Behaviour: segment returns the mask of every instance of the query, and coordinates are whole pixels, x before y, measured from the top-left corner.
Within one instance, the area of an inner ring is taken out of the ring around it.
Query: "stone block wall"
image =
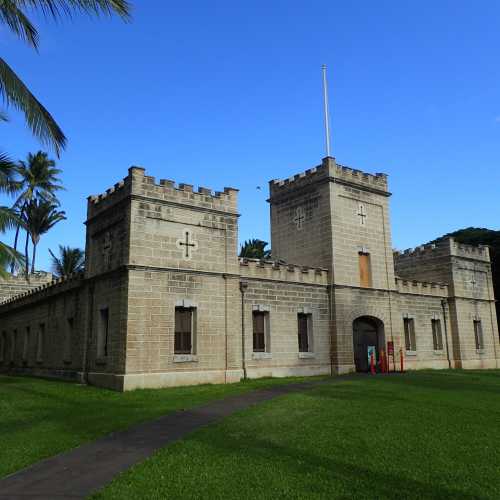
[[[51,282],[53,278],[52,273],[38,272],[35,274],[30,274],[27,279],[24,275],[15,276],[11,275],[6,278],[0,277],[0,303],[1,303],[12,297],[22,294]]]
[[[245,364],[247,377],[252,378],[267,376],[298,376],[331,374],[330,348],[331,344],[328,285],[328,272],[319,268],[306,270],[295,266],[280,266],[271,262],[259,262],[245,259],[240,262],[242,289],[244,293],[244,310]],[[266,352],[253,352],[253,321],[252,316],[254,310],[264,311],[269,315],[266,336]],[[309,345],[310,352],[300,354],[298,340],[298,313],[311,314]]]
[[[240,307],[238,277],[173,270],[138,269],[129,271],[129,286],[126,349],[126,366],[124,374],[124,388],[129,389],[141,387],[162,387],[206,383],[221,383],[241,379],[240,335]],[[196,324],[193,335],[193,351],[191,355],[176,355],[174,351],[175,323],[175,306],[191,307],[195,309]]]
[[[87,318],[87,294],[82,275],[78,275],[65,280],[59,280],[27,294],[11,299],[0,307],[0,368],[2,372],[17,373],[82,380],[84,352]]]

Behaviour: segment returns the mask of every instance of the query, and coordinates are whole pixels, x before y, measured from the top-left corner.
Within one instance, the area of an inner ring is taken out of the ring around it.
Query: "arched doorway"
[[[378,360],[380,349],[384,349],[384,329],[382,321],[372,317],[364,316],[356,319],[353,323],[353,338],[354,360],[357,372],[365,372],[369,371],[370,367],[368,352],[370,345],[375,347],[376,362]]]

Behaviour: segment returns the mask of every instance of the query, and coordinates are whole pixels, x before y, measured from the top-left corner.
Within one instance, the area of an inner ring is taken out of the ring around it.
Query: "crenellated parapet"
[[[479,246],[463,244],[458,242],[453,238],[449,238],[450,248],[452,256],[460,257],[488,262],[490,262],[490,258],[489,247],[484,245],[479,245]]]
[[[278,261],[241,258],[239,259],[240,267],[240,274],[241,278],[271,280],[322,285],[326,286],[328,283],[328,270],[321,268],[313,268],[282,263]]]
[[[4,278],[0,278],[0,303],[1,303],[13,297],[37,288],[52,281],[53,277],[51,273],[45,272],[39,272],[35,273],[30,273],[27,277],[23,274],[17,275],[9,275]]]
[[[381,173],[371,174],[336,163],[335,158],[327,157],[322,160],[322,164],[295,175],[283,180],[279,179],[270,181],[270,194],[271,198],[287,193],[289,191],[300,189],[319,182],[326,181],[338,182],[360,188],[365,188],[382,192],[387,192],[388,187],[387,174]]]
[[[448,256],[462,257],[486,262],[490,262],[489,247],[481,245],[477,246],[459,243],[452,237],[440,240],[433,244],[422,245],[415,248],[407,249],[403,251],[395,251],[394,256],[395,262],[404,263],[413,261],[417,262],[431,258],[436,258]]]
[[[230,187],[225,187],[223,191],[214,191],[210,188],[204,187],[199,187],[196,191],[193,185],[184,183],[176,184],[174,180],[160,179],[158,183],[154,177],[145,175],[145,170],[139,167],[131,167],[129,170],[129,177],[132,182],[132,195],[146,198],[151,201],[157,200],[178,205],[183,205],[194,206],[200,208],[232,213],[237,214],[238,190]]]
[[[223,191],[215,191],[210,188],[200,186],[195,190],[193,185],[184,183],[176,184],[174,180],[160,179],[158,183],[154,177],[145,175],[145,169],[137,166],[131,166],[128,176],[101,194],[88,197],[88,219],[118,203],[129,196],[133,196],[147,198],[151,201],[158,200],[180,205],[186,205],[226,212],[237,213],[238,190],[230,187],[225,187]]]
[[[396,277],[395,279],[396,283],[396,287],[399,293],[421,295],[426,295],[440,297],[444,298],[448,297],[448,285],[444,283],[422,281],[407,279]]]
[[[37,302],[49,296],[80,286],[84,279],[84,272],[79,272],[68,276],[54,279],[50,282],[46,282],[28,290],[23,292],[0,303],[0,313],[8,311],[13,307],[15,307],[28,304],[32,302]]]

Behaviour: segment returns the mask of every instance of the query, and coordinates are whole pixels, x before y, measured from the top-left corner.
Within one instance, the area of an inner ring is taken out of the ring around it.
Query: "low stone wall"
[[[49,283],[53,280],[53,276],[51,273],[43,272],[37,272],[39,273],[29,275],[27,280],[25,276],[15,276],[11,275],[6,278],[0,278],[0,303],[1,303],[11,298],[29,291]]]

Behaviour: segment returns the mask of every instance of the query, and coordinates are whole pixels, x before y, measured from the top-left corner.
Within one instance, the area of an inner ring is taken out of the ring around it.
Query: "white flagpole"
[[[329,114],[328,91],[327,84],[326,65],[322,65],[323,83],[324,105],[325,134],[326,136],[326,156],[330,158],[330,133]]]

